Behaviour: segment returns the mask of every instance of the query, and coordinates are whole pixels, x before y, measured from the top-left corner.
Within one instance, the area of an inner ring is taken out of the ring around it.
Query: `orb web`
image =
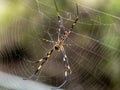
[[[98,9],[92,8],[83,4],[79,2],[71,1],[64,1],[64,4],[59,0],[56,1],[59,12],[62,18],[63,27],[70,28],[75,18],[76,14],[76,8],[75,3],[79,4],[78,5],[79,13],[79,20],[78,22],[65,42],[64,47],[71,67],[72,73],[69,77],[67,84],[65,84],[63,88],[70,90],[113,90],[117,87],[115,83],[120,81],[116,79],[119,77],[119,70],[117,70],[119,67],[119,59],[120,55],[119,44],[120,35],[119,28],[119,17],[106,12],[103,12]],[[14,16],[16,18],[8,19],[9,25],[1,25],[1,30],[5,30],[5,33],[1,36],[1,40],[0,57],[2,58],[0,70],[13,75],[20,76],[23,78],[27,78],[32,75],[39,65],[39,63],[37,64],[30,63],[30,61],[35,61],[41,58],[45,57],[46,53],[51,49],[53,45],[50,40],[56,41],[58,33],[58,25],[57,12],[53,0],[48,1],[32,0],[25,0],[19,3],[25,10],[22,14]],[[41,71],[37,75],[32,78],[32,80],[45,83],[46,84],[58,87],[63,82],[64,78],[64,64],[62,58],[63,58],[61,52],[54,51],[50,58],[43,67]],[[63,4],[63,7],[60,5]],[[16,3],[16,1],[13,2]]]

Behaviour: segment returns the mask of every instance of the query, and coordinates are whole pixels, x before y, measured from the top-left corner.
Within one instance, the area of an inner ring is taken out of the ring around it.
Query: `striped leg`
[[[59,24],[58,33],[58,40],[60,40],[60,37],[61,27],[63,23],[62,23],[60,14],[57,12],[58,18],[58,26]]]
[[[78,5],[76,4],[77,11],[77,15],[76,18],[73,23],[71,27],[71,31],[73,29],[77,22],[79,18],[78,13],[79,15],[78,9]]]
[[[64,82],[57,88],[59,88],[63,87],[66,83],[68,79],[68,74],[69,76],[72,72],[68,63],[68,59],[65,52],[64,48],[62,46],[61,50],[63,55],[63,60],[65,67],[64,77],[65,75],[64,80]]]
[[[47,53],[46,57],[43,58],[37,61],[36,62],[36,63],[41,62],[42,62],[37,69],[29,78],[30,79],[38,73],[38,71],[40,71],[45,63],[48,59],[48,57],[49,59],[54,49],[52,49]]]
[[[58,29],[58,41],[60,39],[60,35],[61,27],[63,27],[63,21],[61,16],[60,16],[58,8],[55,0],[54,1],[55,7],[57,12],[58,24],[59,28]]]
[[[64,48],[63,46],[61,50],[63,55],[63,60],[65,67],[65,69],[66,67],[70,75],[72,73],[71,69],[69,65],[68,59],[66,53],[64,49]]]
[[[53,50],[52,48],[47,54],[47,56],[43,58],[36,61],[28,61],[26,62],[33,63],[41,63],[45,60],[47,59],[45,58],[50,58],[48,56],[52,54]],[[25,59],[25,61],[26,61],[26,60]]]
[[[76,18],[71,27],[71,31],[73,29],[76,24],[78,20],[78,16],[76,16]]]

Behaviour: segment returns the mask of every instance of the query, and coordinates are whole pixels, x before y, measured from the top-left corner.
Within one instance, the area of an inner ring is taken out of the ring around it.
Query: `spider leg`
[[[55,7],[57,12],[58,22],[58,27],[59,25],[58,32],[58,42],[60,39],[60,34],[61,28],[65,27],[63,25],[63,21],[61,15],[60,16],[59,11],[55,0],[54,1]]]
[[[54,49],[51,49],[47,54],[47,56],[36,61],[24,60],[25,61],[29,62],[30,63],[34,63],[32,64],[36,63],[40,63],[44,61],[45,59],[46,61],[46,57],[48,60],[49,56],[48,58],[49,54],[51,55]],[[53,42],[52,41],[52,43],[53,43]]]
[[[38,71],[40,71],[45,63],[48,59],[48,57],[49,59],[51,55],[54,50],[55,49],[51,49],[47,54],[46,57],[43,58],[35,62],[42,62],[37,69],[29,78],[30,79],[38,73]]]
[[[58,19],[58,26],[59,24],[58,33],[58,40],[59,42],[60,38],[61,26],[64,26],[62,24],[61,17],[59,13],[57,13]]]
[[[63,60],[65,67],[66,69],[67,67],[67,69],[70,75],[71,73],[72,75],[72,71],[69,65],[68,58],[65,51],[63,45],[61,50],[63,55]]]
[[[27,62],[35,64],[33,63],[39,63],[43,61],[45,59],[41,58],[43,59],[40,59],[36,61],[25,60],[23,61]]]
[[[29,78],[30,79],[38,73],[38,71],[40,71],[43,66],[43,65],[47,60],[43,62],[42,62],[37,69]]]
[[[59,26],[60,28],[61,22],[61,17],[59,13],[58,6],[57,8],[56,0],[54,0],[54,2],[57,13],[58,20]]]
[[[76,4],[77,11],[77,15],[70,29],[72,30],[76,24],[79,18],[79,17],[78,13],[79,15],[78,9],[78,5]]]
[[[52,40],[42,39],[43,40],[50,43],[54,43],[55,41]]]
[[[63,47],[61,47],[61,49],[63,56],[63,60],[65,67],[64,77],[65,75],[64,80],[64,81],[59,87],[58,85],[58,89],[64,86],[68,80],[68,74],[69,76],[72,72],[68,63],[68,59],[66,55],[65,51]]]
[[[56,88],[60,89],[61,88],[67,83],[68,79],[68,72],[66,68],[65,73],[64,82]]]
[[[58,33],[58,42],[60,39],[60,32],[61,30],[59,26]]]
[[[49,30],[47,33],[49,36],[51,40],[50,41],[54,42],[54,41],[51,34],[50,35]]]

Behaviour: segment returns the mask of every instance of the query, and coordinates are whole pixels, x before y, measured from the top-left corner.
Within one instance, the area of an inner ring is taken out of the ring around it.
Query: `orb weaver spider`
[[[37,70],[28,78],[31,78],[39,72],[42,68],[45,63],[50,57],[53,52],[53,51],[57,51],[60,52],[61,51],[63,56],[63,60],[65,68],[64,77],[64,82],[56,88],[58,88],[58,89],[63,87],[66,83],[68,79],[68,74],[69,76],[72,72],[72,71],[69,64],[68,59],[68,58],[65,51],[64,46],[63,46],[65,41],[68,37],[72,30],[76,24],[79,18],[78,15],[78,6],[76,3],[77,13],[76,17],[74,21],[75,22],[73,22],[71,27],[70,28],[66,28],[63,26],[62,17],[59,13],[59,11],[55,0],[54,1],[55,7],[57,12],[58,24],[58,36],[57,41],[49,41],[53,43],[53,45],[52,49],[47,52],[46,56],[32,63],[42,63],[38,66]],[[63,32],[60,31],[63,30]]]

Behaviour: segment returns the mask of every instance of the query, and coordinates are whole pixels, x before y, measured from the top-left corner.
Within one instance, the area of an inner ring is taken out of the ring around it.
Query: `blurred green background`
[[[76,15],[76,2],[79,10],[79,20],[69,38],[66,42],[73,45],[66,47],[65,45],[65,50],[66,50],[73,73],[70,77],[71,81],[70,79],[69,83],[64,87],[68,90],[119,90],[120,88],[120,41],[120,24],[120,1],[116,0],[60,0],[56,0],[57,5],[59,12],[63,19],[63,23],[65,27],[69,28],[74,20]],[[55,40],[57,40],[57,30],[58,26],[57,13],[54,3],[54,0],[0,0],[0,68],[1,72],[4,72],[18,76],[25,77],[30,76],[36,67],[36,65],[31,65],[23,60],[37,60],[45,55],[45,54],[53,45],[43,40],[44,39],[50,40],[50,36]],[[59,76],[56,73],[64,70],[62,62],[62,56],[58,53],[54,53],[50,60],[54,60],[57,62],[48,62],[44,70],[42,75],[49,77],[48,79],[44,77],[44,81],[41,76],[40,80],[50,85],[57,86],[62,82],[63,76],[60,76],[64,73],[61,72]],[[56,64],[59,66],[56,68]],[[55,68],[57,70],[52,70]]]

